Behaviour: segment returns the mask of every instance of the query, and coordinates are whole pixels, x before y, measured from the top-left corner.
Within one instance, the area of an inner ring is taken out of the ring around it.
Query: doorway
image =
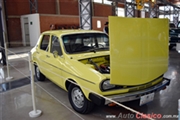
[[[25,41],[25,46],[30,46],[30,42],[29,31],[29,21],[27,16],[25,19],[24,17],[24,27]]]

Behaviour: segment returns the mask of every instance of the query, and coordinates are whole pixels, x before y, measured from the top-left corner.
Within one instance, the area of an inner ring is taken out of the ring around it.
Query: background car
[[[169,49],[172,49],[175,45],[176,47],[176,43],[180,42],[180,33],[178,33],[174,30],[170,29],[169,32]]]

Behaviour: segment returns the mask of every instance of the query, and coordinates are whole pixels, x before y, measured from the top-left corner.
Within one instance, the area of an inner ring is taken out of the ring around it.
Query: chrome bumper
[[[163,78],[164,80],[160,83],[159,83],[156,85],[152,87],[148,88],[147,89],[135,92],[128,93],[115,95],[108,96],[104,96],[112,100],[119,102],[125,102],[134,100],[139,99],[140,99],[141,96],[144,95],[154,92],[157,92],[161,90],[166,88],[166,85],[167,87],[170,83],[170,79],[164,78]],[[110,103],[112,102],[106,99],[105,101],[105,105],[109,103]]]

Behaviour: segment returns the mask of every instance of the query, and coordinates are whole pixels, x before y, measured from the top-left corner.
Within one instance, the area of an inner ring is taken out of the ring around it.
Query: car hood
[[[163,75],[167,71],[168,63],[168,44],[169,40],[168,25],[168,19],[151,19],[146,18],[142,19],[136,18],[126,18],[114,17],[110,16],[109,19],[109,29],[110,47],[110,51],[103,51],[91,52],[79,54],[74,54],[68,55],[69,59],[77,61],[81,61],[82,63],[86,64],[89,58],[94,58],[93,63],[98,64],[94,66],[89,64],[89,68],[94,69],[92,73],[95,73],[90,75],[88,79],[93,79],[92,76],[98,75],[97,79],[98,78],[102,79],[106,78],[110,78],[110,82],[111,84],[131,86],[144,84],[150,82]],[[103,61],[106,56],[111,57],[107,60],[110,64],[110,74],[107,76],[96,71],[95,67],[98,65],[100,66],[102,62],[96,59],[96,58],[100,57]],[[85,69],[82,69],[80,71],[84,73]],[[77,68],[80,68],[80,64],[78,64]],[[87,78],[87,75],[83,76]],[[86,67],[81,66],[84,68]],[[159,27],[153,27],[158,26]]]
[[[147,83],[163,75],[167,71],[168,63],[168,44],[169,40],[168,25],[168,20],[164,19],[155,19],[147,18],[143,19],[137,18],[128,18],[114,17],[110,16],[109,19],[109,25],[110,31],[109,35],[110,39],[110,63],[111,71],[110,75],[111,77],[110,84],[129,85],[138,85]],[[155,28],[154,26],[159,26]]]

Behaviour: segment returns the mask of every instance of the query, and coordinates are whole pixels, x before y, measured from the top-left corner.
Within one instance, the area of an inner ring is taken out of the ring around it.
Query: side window
[[[49,52],[54,53],[52,52],[57,51],[59,53],[57,54],[61,56],[62,54],[62,52],[59,40],[57,36],[52,35],[51,39],[52,39],[51,47],[51,51]]]
[[[40,49],[47,51],[48,51],[48,50],[49,46],[48,48],[49,42],[49,40],[50,36],[48,35],[44,35],[41,42]]]

